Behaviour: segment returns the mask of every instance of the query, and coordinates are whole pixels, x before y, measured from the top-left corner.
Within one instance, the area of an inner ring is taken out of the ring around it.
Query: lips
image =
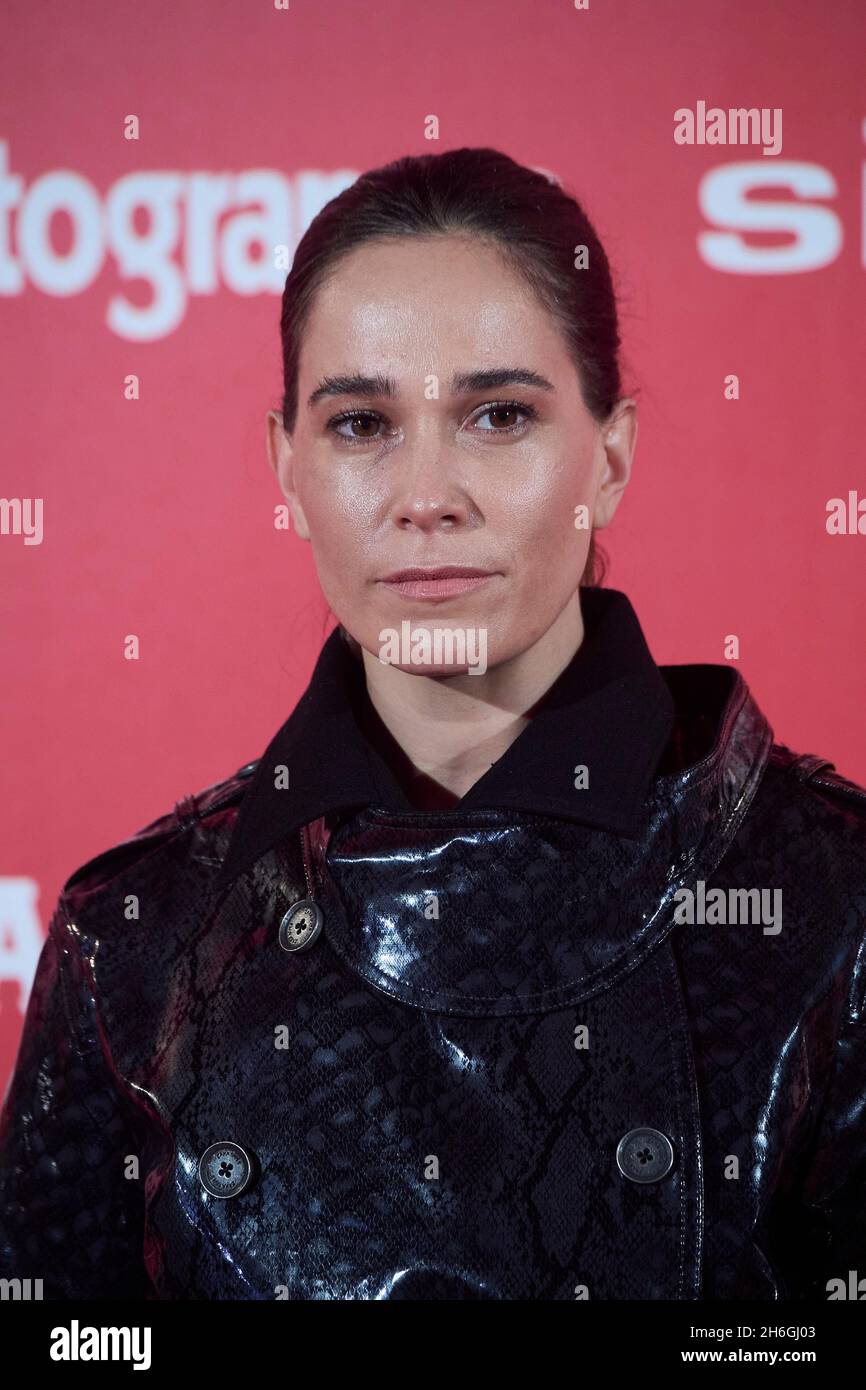
[[[430,568],[412,567],[396,571],[381,580],[390,590],[406,598],[442,601],[477,588],[497,577],[497,572],[488,571],[474,567],[460,566],[443,566]]]
[[[415,580],[461,578],[466,578],[488,576],[494,572],[473,567],[459,566],[444,566],[435,568],[421,567],[412,567],[396,571],[384,577],[383,582],[398,582]]]

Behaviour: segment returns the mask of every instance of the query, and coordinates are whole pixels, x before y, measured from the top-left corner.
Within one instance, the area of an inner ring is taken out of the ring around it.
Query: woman
[[[0,1134],[2,1276],[45,1279],[45,1296],[247,1299],[828,1299],[866,1270],[866,858],[866,794],[821,758],[781,747],[734,666],[656,666],[626,595],[597,586],[593,534],[610,523],[629,478],[636,437],[635,401],[621,393],[616,307],[605,253],[581,207],[551,180],[490,149],[468,149],[400,161],[364,176],[324,208],[301,241],[286,285],[281,322],[286,396],[268,419],[268,453],[299,536],[310,541],[322,589],[341,626],[324,643],[308,690],[261,757],[82,867],[65,883],[38,969]]]

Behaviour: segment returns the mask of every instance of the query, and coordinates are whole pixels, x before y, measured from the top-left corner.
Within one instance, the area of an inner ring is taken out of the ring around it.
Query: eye
[[[325,428],[351,448],[383,438],[378,428],[386,423],[384,417],[372,410],[361,409],[343,412],[331,418]],[[481,427],[478,432],[501,436],[515,436],[523,433],[528,422],[537,417],[536,409],[527,403],[509,400],[487,403],[474,418],[474,422],[489,416],[494,423],[486,427]]]
[[[382,422],[382,417],[375,412],[363,410],[343,412],[328,421],[327,428],[342,440],[350,444],[359,444],[373,440],[379,437],[374,429],[370,431],[369,426],[375,426]],[[346,433],[338,426],[346,425],[350,427],[350,432]],[[355,430],[355,425],[360,425],[360,430]]]
[[[508,435],[522,433],[528,421],[536,417],[535,408],[527,404],[515,401],[501,401],[487,404],[476,418],[476,421],[488,416],[495,421],[494,425],[482,429],[481,432]],[[524,419],[513,422],[514,417],[523,415]]]

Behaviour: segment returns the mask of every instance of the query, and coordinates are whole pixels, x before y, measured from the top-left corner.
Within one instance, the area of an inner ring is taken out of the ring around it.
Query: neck
[[[382,663],[363,648],[366,685],[372,710],[364,728],[385,759],[411,802],[421,809],[445,808],[455,805],[504,753],[529,723],[537,705],[575,655],[583,640],[584,628],[578,589],[549,629],[530,648],[478,675],[430,676],[414,674]]]

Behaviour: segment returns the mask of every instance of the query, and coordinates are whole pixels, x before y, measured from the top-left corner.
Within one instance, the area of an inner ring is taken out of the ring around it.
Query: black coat
[[[741,676],[720,667],[675,667],[676,734],[708,717],[710,686],[725,693],[704,754],[652,779],[639,840],[554,816],[505,808],[400,815],[372,806],[315,820],[306,873],[300,835],[286,834],[227,882],[219,876],[256,763],[201,793],[77,871],[64,886],[38,966],[16,1068],[0,1121],[0,1276],[44,1279],[44,1295],[224,1299],[763,1299],[840,1297],[866,1270],[866,791],[835,773],[831,763],[778,745]],[[318,935],[315,909],[290,910],[312,890],[325,922]],[[322,882],[314,881],[316,845],[328,854]]]

